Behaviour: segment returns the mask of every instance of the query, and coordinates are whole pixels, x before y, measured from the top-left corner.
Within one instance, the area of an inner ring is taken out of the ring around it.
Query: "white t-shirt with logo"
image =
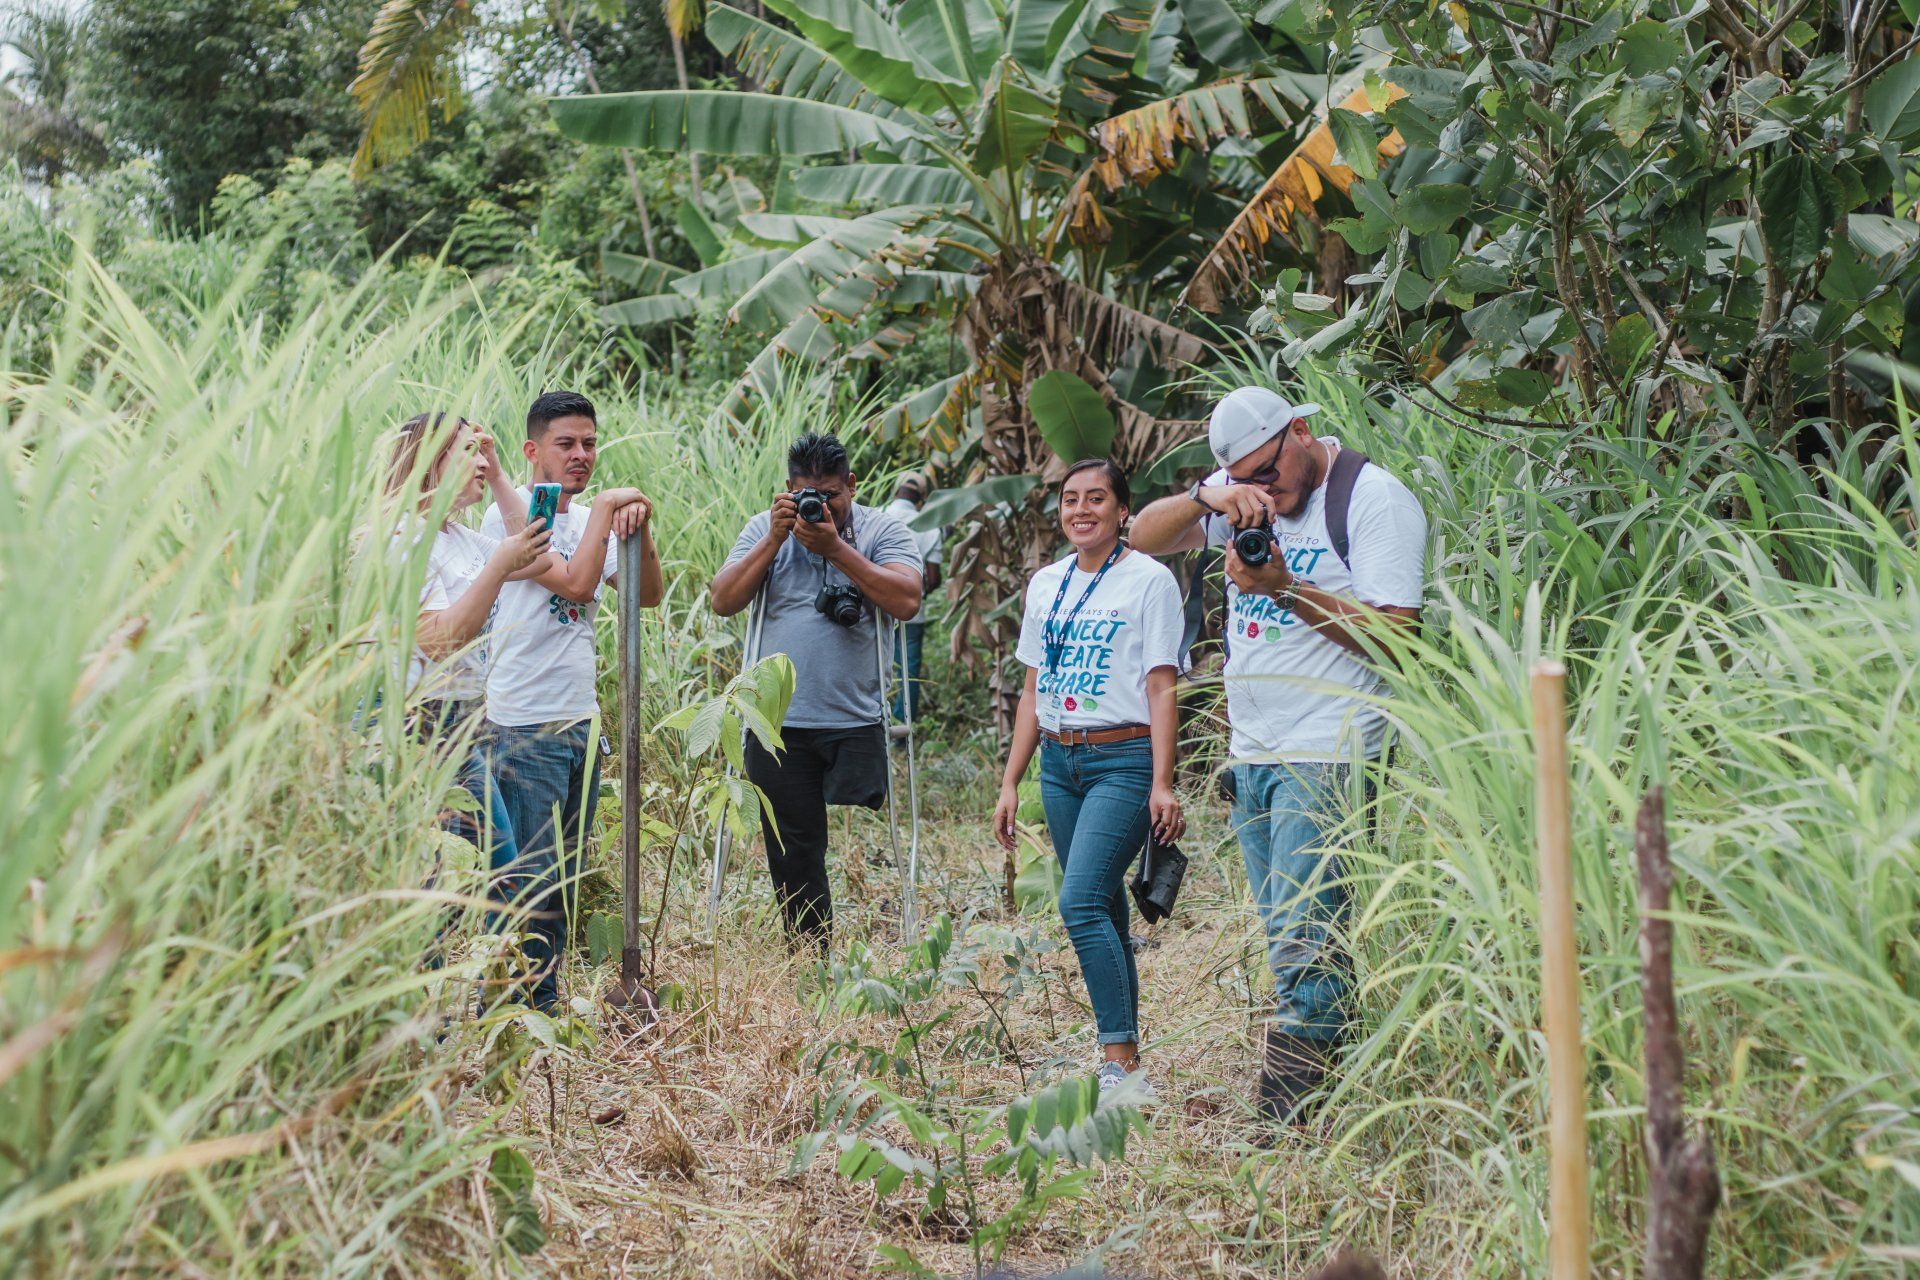
[[[1369,700],[1384,692],[1385,680],[1349,650],[1321,635],[1266,596],[1244,596],[1227,581],[1229,655],[1224,674],[1231,730],[1230,753],[1237,762],[1352,761],[1356,744],[1368,759],[1380,753],[1387,728],[1384,713]],[[1424,596],[1427,521],[1417,499],[1399,479],[1379,466],[1368,465],[1356,477],[1348,513],[1350,567],[1334,552],[1326,525],[1326,484],[1315,490],[1300,515],[1274,521],[1275,550],[1300,582],[1374,606],[1419,608]],[[1226,546],[1235,531],[1224,517],[1209,514],[1203,521],[1209,545]],[[1207,485],[1226,485],[1229,476],[1224,469],[1207,478]],[[1323,443],[1338,447],[1333,437],[1321,437]]]
[[[1145,682],[1149,671],[1163,665],[1185,670],[1183,605],[1177,582],[1168,568],[1144,553],[1130,552],[1114,563],[1076,614],[1074,608],[1094,576],[1079,569],[1074,554],[1037,572],[1028,585],[1016,657],[1036,671],[1037,719],[1046,730],[1091,729],[1151,723]],[[1064,577],[1068,579],[1055,620],[1060,646],[1052,664],[1047,651],[1047,622]]]
[[[450,608],[470,588],[497,547],[499,540],[456,523],[437,530],[430,548],[426,576],[419,594],[419,610],[437,612]],[[461,700],[477,699],[485,694],[491,614],[478,639],[444,663],[433,660],[416,646],[409,662],[408,693],[434,699]],[[393,539],[397,549],[406,536],[403,532]]]
[[[941,563],[941,547],[943,532],[939,529],[920,531],[909,529],[909,533],[920,551],[923,565],[935,565]],[[919,515],[919,509],[910,499],[899,497],[892,500],[884,510],[898,517],[903,524],[908,524]],[[921,607],[907,623],[925,623],[928,619],[929,601],[923,598]]]
[[[509,728],[589,719],[597,713],[595,622],[606,583],[596,584],[592,600],[584,605],[563,598],[532,579],[506,583],[501,589],[492,628],[491,664],[486,683],[488,721]],[[555,516],[549,551],[569,562],[578,549],[590,517],[590,503],[577,498]],[[484,532],[504,538],[505,525],[497,504],[490,506],[481,524]],[[610,533],[602,576],[608,584],[617,578],[617,539]],[[524,485],[519,490],[524,498],[531,493]]]

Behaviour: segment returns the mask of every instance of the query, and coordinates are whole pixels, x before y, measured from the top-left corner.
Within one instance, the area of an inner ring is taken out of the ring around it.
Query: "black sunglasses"
[[[1291,432],[1291,423],[1279,436],[1279,446],[1271,462],[1266,466],[1246,477],[1235,477],[1229,474],[1228,481],[1229,485],[1258,485],[1264,487],[1272,485],[1279,477],[1279,461],[1284,452],[1285,443]]]

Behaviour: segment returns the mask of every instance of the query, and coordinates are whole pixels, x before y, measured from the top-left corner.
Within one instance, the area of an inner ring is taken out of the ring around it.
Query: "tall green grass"
[[[496,1148],[518,1139],[504,1099],[456,1075],[465,1030],[440,1043],[441,1017],[465,1002],[469,952],[438,974],[420,963],[445,919],[479,887],[469,864],[423,890],[435,861],[456,862],[432,828],[452,767],[367,710],[398,700],[419,566],[356,553],[378,516],[374,463],[392,426],[421,408],[448,407],[492,426],[512,460],[526,401],[547,386],[583,386],[601,406],[604,483],[637,483],[656,498],[670,590],[643,630],[647,716],[656,719],[738,666],[737,626],[712,618],[703,588],[742,524],[782,481],[786,437],[858,417],[799,393],[775,398],[748,432],[711,430],[705,407],[661,381],[613,374],[613,352],[574,347],[566,317],[474,300],[456,281],[397,297],[376,270],[358,291],[319,288],[283,332],[259,323],[248,267],[171,302],[165,323],[85,256],[58,287],[57,328],[14,335],[0,353],[0,640],[9,656],[0,714],[0,1274],[75,1276],[126,1270],[365,1275],[498,1266],[506,1256],[472,1187]],[[1402,1242],[1450,1240],[1459,1274],[1501,1276],[1542,1270],[1545,1190],[1525,668],[1544,653],[1569,663],[1599,1262],[1608,1274],[1637,1274],[1640,1072],[1630,813],[1648,784],[1666,785],[1678,869],[1682,1002],[1695,1068],[1690,1103],[1715,1136],[1730,1194],[1713,1253],[1719,1275],[1903,1275],[1920,1235],[1920,727],[1914,425],[1836,443],[1814,470],[1735,438],[1698,441],[1670,423],[1464,430],[1423,409],[1321,379],[1310,388],[1339,432],[1415,484],[1433,520],[1435,601],[1389,706],[1402,738],[1377,837],[1360,836],[1353,863],[1364,1032],[1331,1113],[1334,1156],[1418,1187],[1416,1212],[1388,1218]]]
[[[1422,639],[1393,681],[1400,747],[1384,792],[1379,837],[1362,836],[1352,864],[1366,1034],[1342,1086],[1338,1139],[1426,1185],[1428,1206],[1405,1230],[1466,1238],[1491,1276],[1545,1268],[1544,1045],[1539,1030],[1528,665],[1544,655],[1567,662],[1598,1269],[1635,1274],[1644,1185],[1639,1126],[1643,1100],[1632,814],[1648,786],[1665,785],[1678,889],[1678,982],[1693,1068],[1689,1104],[1714,1137],[1728,1194],[1713,1244],[1718,1275],[1905,1275],[1920,1235],[1920,643],[1920,557],[1913,540],[1920,444],[1913,420],[1828,450],[1812,470],[1740,438],[1704,442],[1677,431],[1602,422],[1481,436],[1410,403],[1384,403],[1334,380],[1309,380],[1338,432],[1415,485],[1434,525],[1434,591]]]

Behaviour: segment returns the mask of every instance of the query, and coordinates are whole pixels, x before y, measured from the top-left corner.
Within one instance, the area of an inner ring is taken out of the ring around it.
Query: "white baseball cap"
[[[1294,405],[1278,393],[1262,387],[1240,387],[1218,401],[1209,418],[1209,444],[1216,461],[1223,467],[1231,466],[1280,434],[1296,419],[1317,413],[1322,407],[1314,403]]]

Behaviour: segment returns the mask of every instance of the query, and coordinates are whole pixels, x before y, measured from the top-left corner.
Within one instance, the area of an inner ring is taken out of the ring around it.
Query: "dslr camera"
[[[1265,527],[1249,527],[1236,530],[1233,539],[1234,549],[1238,557],[1244,564],[1255,567],[1266,564],[1271,558],[1274,542],[1271,531]]]
[[[839,626],[851,628],[860,621],[864,604],[864,598],[861,592],[851,585],[822,585],[813,601],[816,610]]]
[[[814,524],[826,523],[830,517],[826,498],[816,489],[809,487],[797,492],[794,496],[798,518],[803,521]]]

